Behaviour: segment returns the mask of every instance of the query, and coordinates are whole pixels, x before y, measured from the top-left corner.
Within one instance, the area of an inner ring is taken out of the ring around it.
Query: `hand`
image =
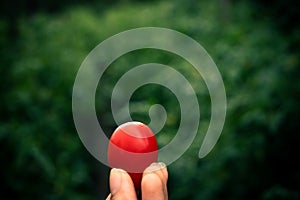
[[[141,185],[142,195],[142,200],[167,200],[168,198],[167,188],[167,184],[168,174],[166,166],[164,163],[153,163],[143,172],[143,176]],[[111,193],[109,195],[106,200],[137,200],[137,195],[132,181],[128,173],[121,169],[117,169],[113,168],[110,173],[110,189]]]

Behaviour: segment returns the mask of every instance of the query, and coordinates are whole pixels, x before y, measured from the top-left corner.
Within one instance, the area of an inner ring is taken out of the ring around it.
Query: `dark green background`
[[[98,88],[96,100],[97,114],[101,125],[109,135],[116,127],[110,108],[110,98],[113,86],[121,75],[133,66],[149,62],[163,63],[173,67],[186,76],[196,91],[201,109],[201,118],[198,136],[186,153],[178,160],[169,166],[169,199],[300,199],[300,168],[298,160],[300,136],[299,131],[300,107],[299,52],[300,31],[298,21],[299,17],[299,1],[288,0],[238,1],[233,0],[203,1],[188,0],[184,1],[144,1],[116,0],[112,1],[28,0],[13,0],[0,2],[0,103],[0,199],[103,199],[108,193],[108,168],[102,165],[90,155],[80,141],[74,126],[71,107],[73,82],[82,61],[93,48],[106,38],[127,29],[146,26],[157,26],[169,28],[185,33],[199,42],[213,58],[221,73],[225,84],[228,104],[226,121],[223,132],[217,144],[211,153],[203,159],[198,159],[198,151],[210,119],[210,98],[205,84],[201,78],[186,61],[172,54],[154,50],[144,50],[132,52],[116,60],[105,73],[101,81],[102,87]],[[165,106],[168,113],[167,123],[162,131],[157,137],[160,146],[167,144],[175,135],[180,119],[180,111],[178,102],[173,94],[166,89],[155,85],[146,85],[134,92],[130,106],[134,120],[149,123],[148,109],[152,104],[159,103]]]

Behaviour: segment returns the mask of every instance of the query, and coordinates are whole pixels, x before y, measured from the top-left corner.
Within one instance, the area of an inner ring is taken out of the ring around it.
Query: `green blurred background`
[[[202,79],[186,61],[172,54],[155,50],[134,51],[119,58],[105,73],[101,80],[102,87],[98,89],[96,99],[97,114],[101,125],[108,134],[116,128],[110,109],[110,98],[113,86],[118,78],[131,67],[142,63],[155,62],[166,64],[173,67],[186,76],[196,91],[201,109],[201,118],[199,132],[193,144],[181,158],[169,166],[169,199],[264,199],[300,199],[300,171],[298,149],[300,140],[299,125],[300,114],[299,48],[300,34],[299,21],[299,1],[269,0],[230,0],[202,1],[190,0],[160,1],[107,0],[103,1],[89,0],[18,0],[5,0],[0,2],[0,81],[0,179],[0,199],[104,199],[108,192],[108,167],[102,165],[89,154],[79,139],[73,122],[71,106],[73,82],[82,61],[94,47],[109,36],[131,28],[147,26],[156,26],[174,29],[190,36],[203,45],[218,66],[225,84],[228,104],[226,121],[223,132],[217,144],[211,153],[203,159],[198,159],[198,151],[210,119],[210,100],[208,92]],[[164,105],[168,113],[166,125],[157,137],[160,147],[166,144],[175,136],[180,118],[180,109],[175,96],[165,88],[154,85],[146,85],[137,90],[133,95],[130,107],[134,120],[149,123],[148,108],[156,102]]]

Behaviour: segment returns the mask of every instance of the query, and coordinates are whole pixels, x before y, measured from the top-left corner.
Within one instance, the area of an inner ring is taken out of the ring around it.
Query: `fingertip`
[[[168,173],[166,164],[162,162],[159,162],[160,166],[161,166],[161,170],[163,174],[163,176],[166,182],[168,179]]]
[[[153,199],[160,199],[161,196],[165,196],[163,194],[163,183],[159,176],[154,173],[149,173],[145,175],[144,174],[141,185],[142,187],[142,193],[143,199],[149,199],[146,197],[150,197]]]
[[[166,166],[164,163],[153,163],[148,167],[146,168],[143,174],[143,177],[141,185],[142,187],[142,194],[143,200],[154,199],[167,199],[168,197],[166,183],[167,185],[168,174]]]
[[[125,171],[121,169],[113,168],[110,173],[110,183],[111,199],[119,199],[117,198],[126,199],[136,199],[136,196],[134,186],[132,181],[128,173]]]
[[[107,196],[106,200],[111,200],[111,193]]]
[[[143,174],[143,176],[144,176],[150,173],[155,173],[162,179],[164,183],[166,183],[168,179],[168,173],[166,164],[162,162],[157,162],[159,163],[152,163],[149,167],[148,166],[145,170]]]
[[[122,173],[126,173],[125,171],[121,169],[113,168],[110,173],[110,189],[112,194],[114,194],[120,189],[122,181]]]
[[[144,170],[144,174],[151,173],[161,170],[167,167],[166,166],[164,163],[160,162],[156,163],[158,162],[155,162],[153,163]]]

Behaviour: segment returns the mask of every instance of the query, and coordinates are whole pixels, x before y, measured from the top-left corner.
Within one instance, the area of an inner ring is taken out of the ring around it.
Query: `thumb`
[[[127,200],[135,200],[137,199],[136,194],[133,183],[128,173],[125,171],[121,169],[119,169],[113,168],[110,173],[110,190],[111,194],[107,197],[107,200],[122,199]]]

